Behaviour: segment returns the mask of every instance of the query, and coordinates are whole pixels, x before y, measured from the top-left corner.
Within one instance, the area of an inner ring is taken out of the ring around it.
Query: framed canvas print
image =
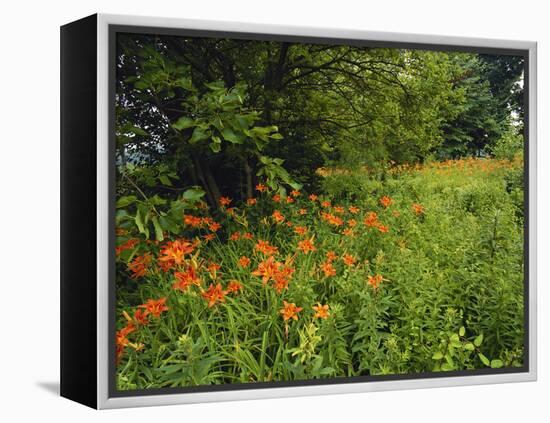
[[[105,408],[536,380],[536,212],[536,43],[528,42],[107,15],[97,14],[61,27],[61,395],[92,407]]]

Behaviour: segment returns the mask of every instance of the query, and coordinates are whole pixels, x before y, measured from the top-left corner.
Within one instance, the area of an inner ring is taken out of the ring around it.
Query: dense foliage
[[[521,189],[507,187],[502,178],[514,172],[520,163],[482,159],[440,163],[417,169],[398,169],[384,183],[367,174],[333,174],[326,176],[326,194],[319,197],[295,191],[286,200],[260,186],[257,198],[236,208],[227,197],[222,197],[223,208],[215,221],[203,207],[184,216],[185,229],[170,241],[146,243],[126,235],[118,250],[119,268],[118,386],[123,389],[262,381],[293,380],[326,377],[460,370],[523,365],[523,260],[521,220]]]
[[[352,46],[128,34],[117,38],[116,133],[116,196],[117,382],[120,389],[457,370],[523,365],[523,57]]]

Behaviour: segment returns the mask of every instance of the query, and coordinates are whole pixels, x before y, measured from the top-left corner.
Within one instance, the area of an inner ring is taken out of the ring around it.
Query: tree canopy
[[[222,192],[229,192],[237,198],[251,197],[253,186],[260,180],[285,193],[287,188],[314,187],[317,182],[316,168],[329,165],[364,166],[374,168],[390,163],[421,162],[431,157],[450,158],[491,153],[491,147],[512,127],[515,132],[521,131],[523,57],[514,56],[317,44],[229,39],[119,34],[117,42],[117,102],[116,106],[117,160],[124,165],[140,163],[138,177],[149,181],[151,186],[161,184],[168,196],[193,186],[203,187],[209,204],[215,207]],[[119,178],[122,188],[132,167],[124,166],[126,174]]]

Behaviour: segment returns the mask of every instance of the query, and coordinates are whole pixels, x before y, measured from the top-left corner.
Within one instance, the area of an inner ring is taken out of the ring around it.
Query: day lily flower
[[[172,241],[167,242],[161,249],[161,255],[158,259],[159,261],[168,263],[172,266],[175,265],[179,265],[183,264],[185,256],[193,252],[195,248],[194,244],[188,241],[183,239]]]
[[[213,307],[216,303],[220,303],[225,301],[225,293],[222,288],[221,284],[217,283],[219,284],[213,285],[215,284],[210,284],[209,288],[201,294],[204,299],[208,301],[208,307]]]
[[[282,223],[285,219],[285,217],[277,210],[275,210],[272,214],[272,216],[276,223]]]
[[[267,256],[273,255],[278,253],[278,248],[274,246],[273,246],[267,241],[262,240],[258,240],[257,244],[255,245],[255,249],[263,254]]]
[[[234,293],[239,291],[243,289],[243,287],[241,283],[239,281],[235,280],[231,280],[228,285],[226,292],[227,293]]]
[[[333,251],[328,251],[326,254],[326,258],[328,262],[331,262],[337,259],[338,258],[337,254]]]
[[[283,307],[280,311],[284,320],[284,321],[288,321],[290,319],[298,320],[297,312],[298,314],[302,309],[302,307],[298,307],[293,303],[289,303],[285,301],[283,301]]]
[[[368,283],[373,289],[377,289],[381,282],[382,282],[383,278],[381,275],[377,274],[373,276],[368,276]]]
[[[321,264],[321,269],[324,273],[325,277],[335,276],[336,274],[336,270],[332,264],[332,263],[328,261]]]
[[[217,231],[222,227],[221,224],[217,223],[218,222],[213,222],[209,224],[208,227],[211,231],[215,232]]]
[[[185,272],[175,272],[174,276],[176,279],[171,288],[182,291],[186,291],[191,285],[201,286],[201,281],[195,270],[193,266],[189,266]]]
[[[225,197],[223,196],[219,198],[219,204],[224,207],[229,205],[232,201],[233,200],[228,197]]]
[[[256,190],[260,192],[263,192],[267,191],[267,186],[261,183],[257,184],[255,188],[256,188]]]
[[[274,256],[270,256],[269,258],[259,263],[257,269],[251,273],[253,276],[257,276],[262,278],[262,283],[265,284],[271,279],[277,275],[282,264],[276,261],[275,260]]]
[[[115,248],[115,253],[116,255],[120,255],[123,251],[127,250],[132,249],[138,244],[139,244],[139,240],[134,238],[128,240],[124,243],[116,247]]]
[[[415,203],[411,205],[414,212],[416,215],[420,215],[424,213],[424,206],[423,206],[420,204]]]
[[[298,249],[307,254],[307,253],[311,251],[312,252],[316,250],[316,248],[313,243],[312,240],[306,239],[305,240],[299,241],[298,244]]]
[[[365,218],[364,220],[364,224],[369,227],[375,227],[378,223],[378,216],[376,212],[369,212]]]
[[[385,233],[389,232],[389,227],[385,225],[381,224],[379,224],[378,223],[377,228],[381,233]]]
[[[151,253],[146,253],[136,257],[128,264],[128,268],[132,273],[131,278],[134,279],[145,276],[147,274],[148,268],[152,260]]]
[[[319,302],[317,305],[312,307],[315,312],[314,318],[319,318],[326,319],[330,316],[329,309],[329,304],[323,305],[322,306]]]
[[[142,308],[150,314],[157,318],[159,318],[162,312],[169,310],[165,303],[166,303],[166,297],[157,300],[149,299],[148,298],[147,302],[137,307]]]
[[[239,260],[239,265],[244,268],[248,267],[251,261],[250,258],[246,257],[247,256],[242,256]]]
[[[294,232],[299,235],[305,235],[307,232],[307,227],[301,226],[297,226],[294,228]]]
[[[147,310],[144,310],[139,308],[134,311],[134,318],[133,316],[134,321],[140,325],[144,326],[149,324],[148,316],[149,314]]]
[[[356,259],[353,255],[349,254],[344,254],[342,257],[343,262],[348,266],[352,266],[355,264],[356,260]]]
[[[393,200],[391,197],[387,196],[384,196],[380,198],[380,204],[385,208],[389,207],[393,202]]]
[[[190,215],[185,215],[184,218],[184,224],[193,227],[199,227],[203,224],[203,220],[201,217]]]

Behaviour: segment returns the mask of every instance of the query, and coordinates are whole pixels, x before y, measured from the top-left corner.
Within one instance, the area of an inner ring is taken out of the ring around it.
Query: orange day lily
[[[176,279],[172,286],[172,288],[176,290],[185,291],[192,285],[201,286],[201,280],[197,274],[193,266],[189,266],[185,272],[175,272],[174,276]]]
[[[275,210],[272,214],[273,219],[278,223],[282,223],[285,219],[285,217],[277,210]]]
[[[217,283],[219,284],[213,285],[215,284],[210,284],[209,288],[201,294],[204,299],[208,301],[208,307],[213,307],[216,303],[220,302],[220,303],[225,301],[225,293],[222,288],[221,284]]]
[[[308,252],[312,252],[316,250],[316,248],[314,245],[312,240],[306,239],[298,242],[298,249],[307,254]]]
[[[142,255],[136,257],[128,264],[128,268],[132,273],[131,278],[134,279],[145,276],[147,274],[148,268],[152,260],[151,253],[146,253]]]
[[[298,307],[293,303],[289,303],[285,301],[283,301],[283,307],[280,311],[284,320],[284,321],[288,321],[290,319],[298,320],[297,312],[298,314],[302,309],[302,307]]]
[[[229,205],[232,201],[233,200],[228,197],[225,197],[223,196],[219,198],[219,204],[224,207]]]
[[[317,305],[312,307],[315,312],[314,318],[319,318],[326,319],[330,316],[329,309],[329,304],[323,305],[322,306],[319,302]]]
[[[243,289],[243,287],[241,283],[239,281],[235,280],[231,280],[228,285],[226,292],[227,293],[234,293],[239,291]]]
[[[326,277],[335,276],[336,274],[336,270],[330,261],[327,261],[321,264],[321,269],[324,273]]]
[[[249,258],[245,256],[241,256],[239,260],[239,265],[244,268],[248,267],[251,261],[250,258]]]
[[[355,264],[356,260],[356,259],[353,255],[349,254],[344,254],[342,257],[343,262],[348,266],[352,266]]]
[[[165,303],[166,303],[166,297],[157,300],[149,299],[148,298],[147,302],[137,307],[147,310],[146,311],[150,314],[157,318],[159,318],[162,312],[169,310]]]
[[[377,274],[373,276],[368,276],[368,283],[372,288],[376,290],[380,284],[382,282],[383,278],[381,275]]]
[[[263,254],[267,256],[277,254],[278,252],[278,248],[274,246],[273,246],[267,241],[262,240],[258,240],[257,244],[255,245],[255,249]]]
[[[379,200],[381,205],[385,208],[389,207],[393,202],[393,200],[391,197],[387,196],[384,196]]]

